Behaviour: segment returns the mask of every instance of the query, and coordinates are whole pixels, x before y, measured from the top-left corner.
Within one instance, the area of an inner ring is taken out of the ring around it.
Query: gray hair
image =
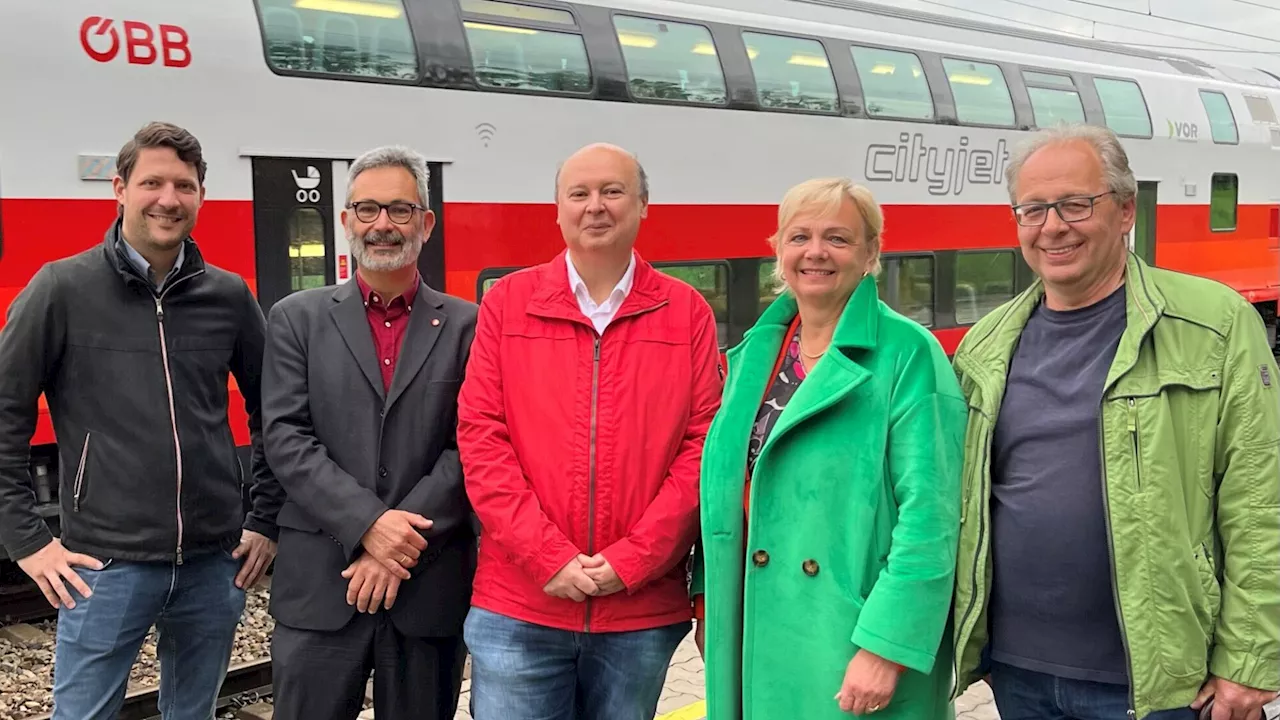
[[[1040,131],[1017,148],[1006,171],[1006,179],[1011,202],[1016,203],[1016,181],[1023,166],[1034,153],[1049,146],[1078,141],[1086,142],[1095,150],[1101,162],[1108,189],[1115,192],[1119,201],[1123,203],[1135,198],[1137,194],[1137,183],[1130,166],[1127,154],[1118,136],[1108,128],[1089,124],[1061,124],[1054,127]]]
[[[629,157],[635,164],[637,169],[639,188],[639,195],[642,201],[647,204],[649,199],[649,181],[647,173],[638,158],[635,154],[620,147],[610,144],[601,143],[594,145],[590,145],[580,149],[577,153],[591,147],[608,147]],[[562,161],[557,167],[554,180],[555,197],[558,201],[559,182],[564,163]]]
[[[347,183],[347,204],[352,201],[352,187],[357,177],[362,173],[369,170],[384,167],[400,167],[409,172],[414,179],[417,186],[420,205],[430,206],[428,187],[430,173],[426,158],[416,151],[404,146],[384,146],[367,151],[355,160],[349,168]]]

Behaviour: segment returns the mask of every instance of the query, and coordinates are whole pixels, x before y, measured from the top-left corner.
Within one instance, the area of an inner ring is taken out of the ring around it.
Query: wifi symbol
[[[485,147],[488,147],[490,142],[496,133],[496,127],[489,123],[486,122],[478,124],[475,128],[479,137],[482,141]]]

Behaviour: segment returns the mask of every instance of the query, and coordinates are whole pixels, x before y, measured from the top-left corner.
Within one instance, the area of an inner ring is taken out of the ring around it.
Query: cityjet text
[[[969,136],[961,137],[957,146],[928,145],[923,133],[901,133],[898,144],[873,144],[868,147],[864,174],[867,180],[873,182],[904,182],[917,183],[923,178],[930,194],[937,196],[962,193],[967,185],[1000,185],[1009,156],[1006,140],[1000,139],[993,150],[971,148]]]

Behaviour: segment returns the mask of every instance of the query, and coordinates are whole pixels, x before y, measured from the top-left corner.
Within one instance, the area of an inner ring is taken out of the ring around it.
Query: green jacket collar
[[[876,346],[879,318],[879,299],[875,276],[867,275],[859,282],[842,312],[832,337],[832,346],[842,349],[851,348],[872,349]],[[788,328],[798,311],[796,300],[790,292],[785,292],[778,297],[764,312],[754,327],[747,332],[748,336],[760,329],[768,328],[772,331]]]
[[[955,359],[956,367],[982,384],[1006,377],[1012,356],[1027,321],[1044,296],[1043,282],[1038,280],[1011,301],[993,312],[998,315],[989,322],[981,321],[971,329]],[[1128,252],[1125,277],[1126,293],[1126,327],[1106,381],[1106,389],[1137,363],[1143,339],[1164,313],[1167,306],[1165,298],[1151,276],[1149,266],[1138,256]]]

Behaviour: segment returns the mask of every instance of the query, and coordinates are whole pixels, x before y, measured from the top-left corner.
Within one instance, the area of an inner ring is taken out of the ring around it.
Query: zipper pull
[[[601,339],[598,335],[594,341],[594,350],[593,361],[599,361],[600,357],[600,351]]]
[[[1136,433],[1137,429],[1137,422],[1136,403],[1133,398],[1128,398],[1128,428],[1131,433]]]
[[[161,300],[158,296],[156,299],[156,312],[157,318],[159,322],[164,322],[164,313]]]
[[[182,549],[180,545],[177,547],[176,560],[176,564],[181,566],[183,563]]]

